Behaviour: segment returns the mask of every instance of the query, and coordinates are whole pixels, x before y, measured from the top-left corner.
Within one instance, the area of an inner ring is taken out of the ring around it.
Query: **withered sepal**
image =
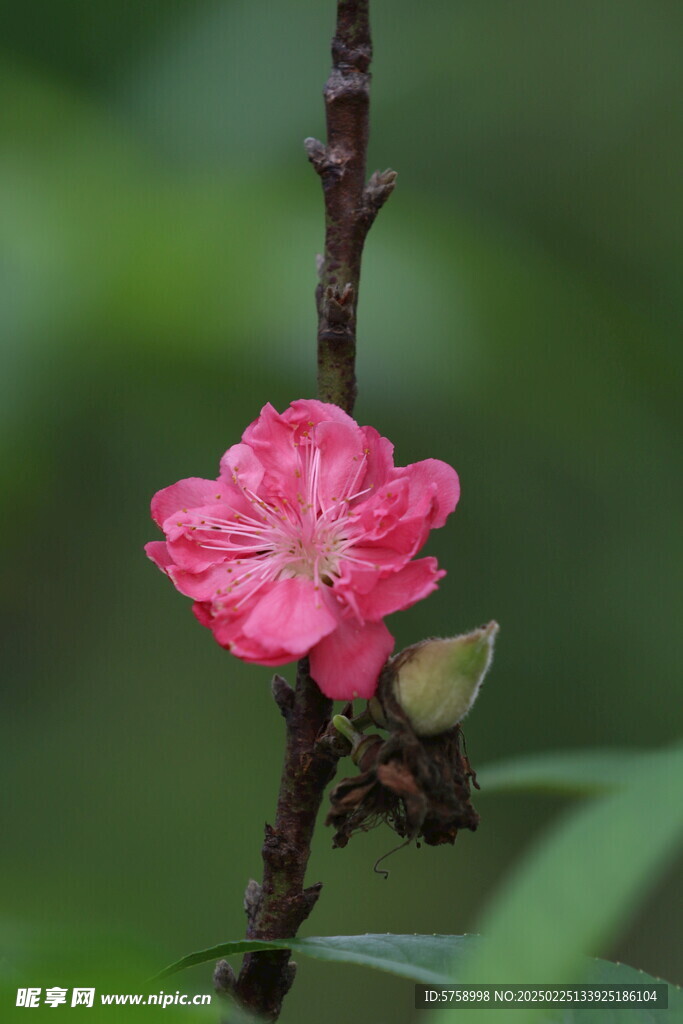
[[[381,705],[382,719],[389,733],[386,739],[379,735],[366,738],[359,761],[360,774],[341,780],[330,794],[331,808],[324,823],[335,828],[333,846],[344,847],[355,832],[368,830],[384,821],[401,837],[409,840],[422,838],[427,845],[453,844],[460,829],[476,830],[480,818],[470,802],[470,782],[476,787],[476,778],[466,754],[461,748],[462,732],[459,724],[436,736],[418,737],[394,695],[395,667],[389,662],[381,675],[376,698]]]

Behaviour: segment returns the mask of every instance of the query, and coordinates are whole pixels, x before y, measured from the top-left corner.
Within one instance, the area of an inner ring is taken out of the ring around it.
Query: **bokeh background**
[[[156,532],[147,515],[151,493],[185,475],[215,476],[218,459],[267,400],[279,407],[314,392],[314,258],[322,243],[321,187],[303,155],[302,138],[324,134],[322,99],[334,18],[333,0],[57,0],[0,3],[0,278],[3,627],[2,800],[2,954],[24,980],[38,945],[72,937],[159,966],[193,949],[242,935],[244,883],[258,873],[262,823],[272,815],[282,747],[282,722],[269,696],[269,670],[240,664],[220,649],[141,550]],[[449,635],[494,617],[502,624],[496,665],[465,731],[474,765],[553,748],[660,746],[680,736],[680,395],[681,337],[683,8],[677,0],[517,0],[375,0],[372,166],[398,169],[399,187],[372,230],[366,250],[359,314],[359,418],[393,439],[400,464],[435,455],[457,466],[464,491],[456,514],[428,545],[449,573],[437,595],[389,621],[400,647],[431,634]],[[319,829],[309,874],[326,887],[304,934],[468,931],[517,858],[565,807],[563,800],[480,795],[481,830],[447,849],[402,850],[386,883],[371,868],[395,837],[381,829],[332,852],[328,830]],[[411,982],[308,961],[290,997],[285,1020],[336,1024],[411,1020]],[[681,983],[681,869],[673,869],[644,897],[641,911],[608,954]],[[210,992],[206,970],[186,983]]]

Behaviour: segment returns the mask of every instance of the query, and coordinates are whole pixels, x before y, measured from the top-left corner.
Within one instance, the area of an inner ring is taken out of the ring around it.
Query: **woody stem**
[[[286,746],[274,826],[266,825],[262,854],[264,867],[262,884],[250,881],[245,894],[245,908],[248,920],[246,938],[251,939],[293,938],[316,903],[322,883],[303,887],[315,823],[325,789],[334,776],[337,760],[335,753],[315,743],[330,721],[332,701],[323,695],[309,674],[307,658],[299,662],[295,690],[280,677],[274,676],[273,694],[286,723]],[[296,967],[289,959],[289,950],[249,954],[245,956],[239,976],[235,978],[226,962],[219,963],[215,978],[219,989],[230,991],[242,1005],[268,1020],[276,1021],[284,998],[293,981]]]
[[[366,163],[369,131],[370,67],[372,52],[369,18],[369,0],[338,0],[336,33],[332,42],[333,66],[324,89],[327,129],[327,144],[311,138],[305,140],[306,153],[322,181],[326,218],[325,247],[319,270],[320,278],[316,293],[318,317],[318,395],[321,400],[334,403],[352,413],[356,395],[355,361],[356,347],[356,317],[362,254],[366,236],[379,210],[394,188],[396,176],[394,171],[375,172],[366,184]]]
[[[369,0],[337,0],[337,27],[332,43],[333,66],[324,89],[327,126],[327,144],[309,138],[305,142],[308,157],[322,180],[326,218],[325,246],[316,295],[318,318],[318,398],[352,412],[355,398],[356,313],[362,253],[366,235],[379,209],[395,186],[394,171],[376,172],[366,184],[366,160],[369,126],[369,69],[372,53],[369,19]],[[326,786],[334,776],[340,749],[316,742],[331,723],[332,701],[323,695],[310,675],[307,657],[299,662],[295,690],[277,675],[273,682],[274,697],[286,721],[286,746],[274,826],[267,825],[262,853],[264,868],[262,883],[250,882],[244,895],[248,921],[247,939],[292,939],[316,903],[322,883],[303,888],[315,824]],[[217,965],[215,979],[217,990],[230,993],[245,1007],[269,1021],[276,1021],[297,969],[286,950],[246,954],[238,978],[224,960]]]

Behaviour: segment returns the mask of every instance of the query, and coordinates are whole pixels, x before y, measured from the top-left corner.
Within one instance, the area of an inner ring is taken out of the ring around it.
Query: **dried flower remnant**
[[[355,832],[367,830],[384,821],[401,837],[409,841],[421,838],[429,845],[453,844],[460,829],[476,830],[479,818],[470,801],[470,781],[476,788],[476,777],[462,748],[462,733],[458,723],[433,736],[419,736],[396,698],[397,655],[383,670],[374,704],[383,727],[388,730],[388,738],[377,735],[362,738],[353,752],[361,774],[341,780],[330,794],[331,808],[325,823],[335,828],[334,845],[343,848]]]
[[[293,402],[283,415],[267,404],[236,445],[223,455],[218,479],[189,478],[158,492],[152,502],[152,516],[167,538],[147,545],[146,552],[182,593],[194,599],[197,619],[212,630],[217,641],[240,659],[264,665],[279,665],[309,655],[311,675],[325,694],[338,700],[373,696],[380,672],[394,645],[383,619],[388,614],[406,608],[431,593],[444,573],[432,557],[413,559],[426,542],[431,529],[442,526],[459,501],[457,472],[445,463],[431,458],[401,468],[393,465],[393,446],[372,427],[361,427],[336,405],[303,399]]]

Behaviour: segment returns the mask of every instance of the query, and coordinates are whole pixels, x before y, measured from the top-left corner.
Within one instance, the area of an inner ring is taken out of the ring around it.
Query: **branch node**
[[[304,920],[308,917],[319,897],[322,887],[322,883],[318,882],[304,889],[301,895],[306,909],[303,919]]]
[[[322,174],[328,160],[328,153],[327,146],[319,140],[312,137],[307,137],[304,141],[304,146],[309,160],[317,172],[317,173]]]
[[[271,870],[281,870],[287,867],[288,863],[292,858],[296,858],[299,852],[288,840],[286,835],[266,822],[264,843],[262,849],[263,860],[269,865]]]
[[[220,995],[231,995],[235,992],[237,980],[233,969],[226,959],[217,962],[213,976],[214,989]]]
[[[274,699],[283,717],[288,721],[291,715],[294,705],[294,691],[282,676],[275,674],[271,683],[271,688]]]
[[[331,722],[319,737],[316,743],[315,752],[321,757],[329,759],[334,763],[351,753],[351,744],[348,739],[339,732]],[[348,704],[342,713],[347,714]]]
[[[323,314],[331,327],[338,326],[345,326],[352,320],[354,309],[354,289],[352,283],[346,283],[342,289],[337,285],[329,285],[325,292],[325,300],[323,308]]]
[[[297,966],[296,961],[289,961],[284,968],[282,972],[282,979],[280,993],[282,1000],[285,997],[291,988],[296,976]]]
[[[372,58],[372,46],[370,41],[359,44],[348,43],[336,34],[332,42],[332,56],[334,66],[343,72],[354,72],[367,75]]]
[[[343,177],[351,156],[338,147],[334,148],[327,146],[315,138],[306,138],[303,143],[309,160],[320,177],[325,191],[340,181]]]
[[[343,105],[358,98],[365,99],[369,98],[369,91],[370,75],[361,71],[351,63],[343,62],[333,68],[327,81],[323,92],[325,101],[328,108],[336,104]]]
[[[257,915],[261,900],[262,894],[262,886],[255,880],[251,878],[246,888],[244,896],[243,905],[249,924],[251,924]]]
[[[342,288],[337,285],[330,285],[325,289],[322,307],[322,315],[319,336],[321,340],[336,345],[347,342],[352,342],[354,335],[353,327],[355,316],[355,291],[352,283],[348,283]]]
[[[364,196],[363,211],[365,216],[369,221],[368,228],[379,211],[393,191],[396,185],[397,173],[390,168],[383,171],[375,171],[371,176],[364,190]]]

